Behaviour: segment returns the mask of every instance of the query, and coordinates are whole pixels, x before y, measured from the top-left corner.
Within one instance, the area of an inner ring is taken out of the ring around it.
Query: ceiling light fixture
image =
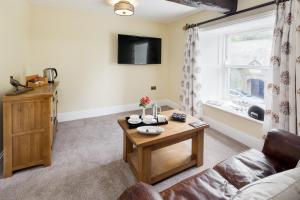
[[[134,5],[133,5],[128,1],[122,0],[120,1],[114,5],[114,10],[115,14],[122,16],[130,16],[134,14]]]

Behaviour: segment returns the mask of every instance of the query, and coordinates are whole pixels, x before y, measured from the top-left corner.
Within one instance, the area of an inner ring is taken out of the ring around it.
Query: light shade
[[[125,16],[129,16],[134,14],[134,7],[131,3],[127,1],[122,0],[120,1],[114,5],[114,10],[117,15]]]

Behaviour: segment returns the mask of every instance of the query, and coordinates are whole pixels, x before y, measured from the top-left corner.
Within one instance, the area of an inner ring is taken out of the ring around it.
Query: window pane
[[[254,103],[263,103],[264,99],[264,95],[265,75],[266,75],[268,70],[260,69],[255,69],[235,68],[231,68],[229,73],[230,77],[230,88],[229,93],[231,98],[234,99],[238,99]]]
[[[270,61],[272,45],[272,37],[273,33],[271,29],[266,29],[264,30],[253,31],[227,35],[227,64],[238,65],[243,65],[264,66],[270,66]]]

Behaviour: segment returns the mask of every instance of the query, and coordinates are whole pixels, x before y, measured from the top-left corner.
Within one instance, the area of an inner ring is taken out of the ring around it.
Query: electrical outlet
[[[151,89],[152,91],[157,89],[157,87],[155,86],[151,86]]]

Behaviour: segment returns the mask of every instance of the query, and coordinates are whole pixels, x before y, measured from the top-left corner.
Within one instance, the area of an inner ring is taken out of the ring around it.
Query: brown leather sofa
[[[238,192],[239,189],[248,184],[263,178],[295,167],[300,159],[300,137],[281,130],[272,130],[267,135],[262,152],[252,149],[230,158],[218,164],[212,169],[208,169],[194,176],[182,181],[171,187],[159,193],[152,186],[140,182],[128,188],[119,198],[119,200],[203,200],[224,200],[229,199]]]

